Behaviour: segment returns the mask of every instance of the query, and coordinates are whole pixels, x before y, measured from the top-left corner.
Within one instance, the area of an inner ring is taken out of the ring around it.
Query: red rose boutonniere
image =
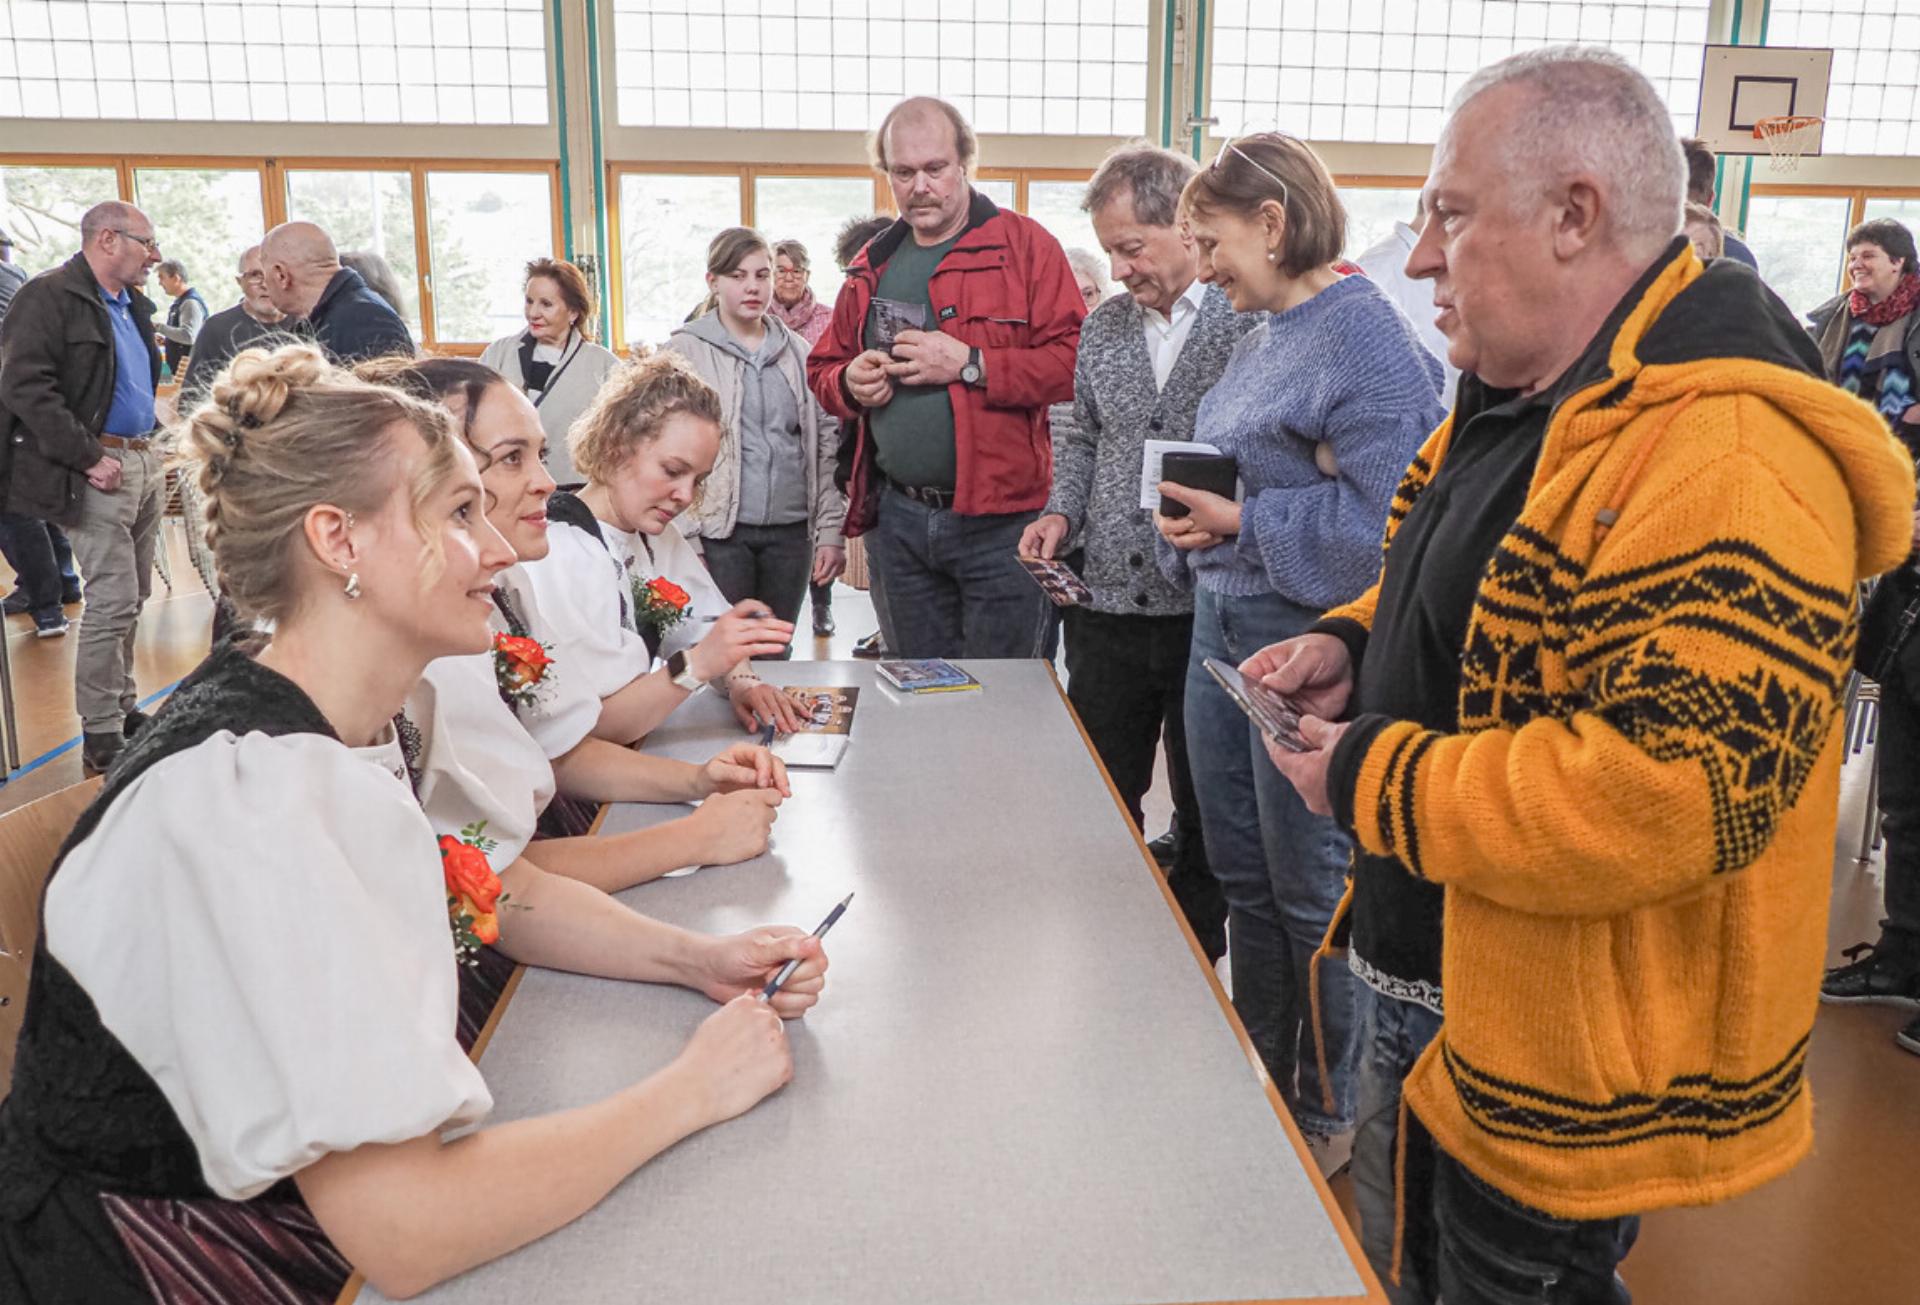
[[[641,629],[651,628],[659,638],[685,618],[690,604],[690,595],[682,588],[664,577],[654,577],[643,582],[636,578],[633,583],[632,592],[637,626]]]
[[[494,634],[493,656],[496,681],[502,697],[513,707],[530,706],[538,700],[554,661],[545,646],[530,638],[506,634]]]
[[[458,837],[443,834],[439,839],[450,921],[457,960],[466,966],[476,965],[479,948],[499,940],[498,907],[506,902],[502,882],[489,864],[488,855],[498,844],[484,835],[485,820],[463,828]]]

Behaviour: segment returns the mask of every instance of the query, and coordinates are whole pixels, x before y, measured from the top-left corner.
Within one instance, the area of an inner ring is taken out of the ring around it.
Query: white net
[[[1824,119],[1818,116],[1779,116],[1760,119],[1754,126],[1754,135],[1765,143],[1771,157],[1770,167],[1776,171],[1793,171],[1812,144]]]

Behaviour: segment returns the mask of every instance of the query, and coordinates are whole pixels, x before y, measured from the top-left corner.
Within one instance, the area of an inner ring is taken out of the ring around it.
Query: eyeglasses
[[[775,272],[776,279],[783,279],[804,278],[807,274],[807,268],[797,268],[780,269]]]
[[[143,237],[122,229],[111,229],[116,234],[124,238],[137,242],[150,253],[159,253],[160,245],[156,237]]]
[[[1261,164],[1245,151],[1239,148],[1233,139],[1227,139],[1209,167],[1213,170],[1219,170],[1223,159],[1230,152],[1279,186],[1281,190],[1281,204],[1283,209],[1289,207],[1290,190],[1286,182],[1272,171]]]

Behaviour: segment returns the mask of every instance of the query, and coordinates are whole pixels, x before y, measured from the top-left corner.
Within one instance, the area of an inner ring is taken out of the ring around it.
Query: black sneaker
[[[31,603],[28,595],[24,589],[16,587],[4,600],[0,600],[0,614],[7,616],[14,616],[28,613],[31,609]]]
[[[1920,1056],[1920,1015],[1913,1020],[1896,1033],[1895,1038],[1896,1044],[1910,1052]]]
[[[837,629],[830,607],[815,605],[812,610],[812,624],[815,637],[820,638],[831,637]]]
[[[143,729],[150,723],[151,717],[146,713],[136,708],[128,711],[125,716],[122,732],[124,738],[130,741]]]
[[[120,732],[104,733],[83,733],[83,773],[89,776],[104,773],[124,748],[124,737]]]
[[[1863,943],[1847,949],[1844,953],[1851,963],[1828,971],[1822,981],[1820,998],[1822,1002],[1834,1004],[1866,1003],[1920,1007],[1920,965],[1910,952],[1892,950],[1878,944]]]
[[[63,611],[56,609],[49,615],[35,617],[36,637],[44,639],[64,636],[70,628],[70,624]]]
[[[874,660],[885,656],[880,633],[877,631],[859,642],[853,647],[853,654],[856,658]]]
[[[1147,843],[1148,850],[1163,872],[1172,868],[1177,853],[1178,842],[1176,833],[1172,829]]]

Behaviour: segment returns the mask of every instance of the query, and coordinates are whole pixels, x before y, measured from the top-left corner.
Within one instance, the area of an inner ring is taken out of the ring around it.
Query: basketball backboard
[[[1825,116],[1833,51],[1829,49],[1738,45],[1709,45],[1705,48],[1696,133],[1718,155],[1756,155],[1769,153],[1768,145],[1754,134],[1755,123],[1764,118],[1786,116]],[[1823,127],[1813,128],[1804,154],[1817,157],[1822,150]]]

